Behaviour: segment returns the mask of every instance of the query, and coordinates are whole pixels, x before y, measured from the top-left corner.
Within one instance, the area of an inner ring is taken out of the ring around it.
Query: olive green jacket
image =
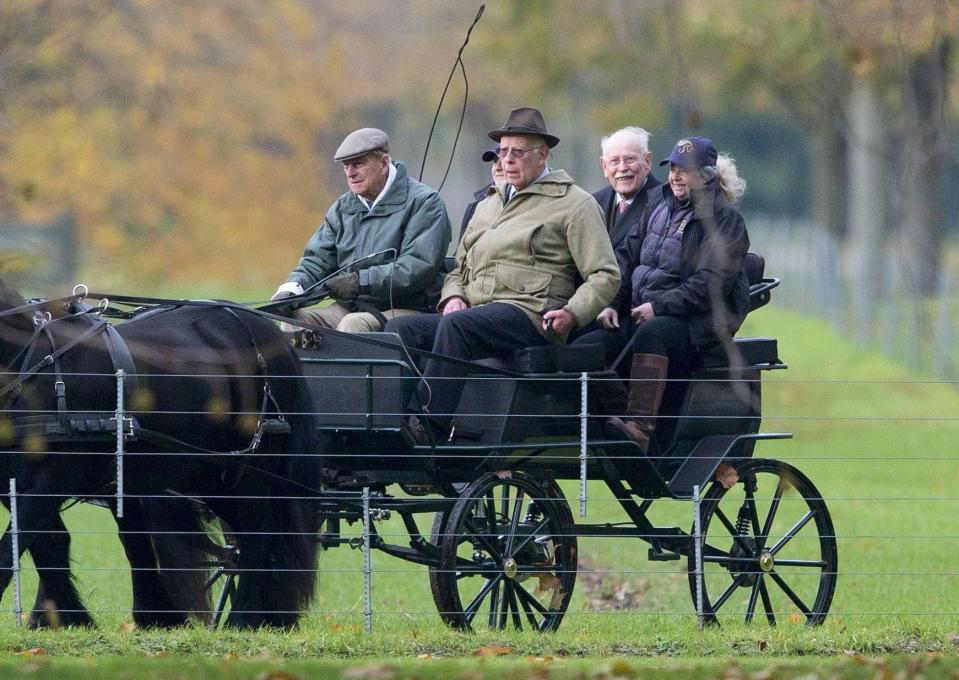
[[[506,302],[522,308],[539,331],[546,335],[542,328],[542,314],[548,310],[565,306],[574,315],[578,328],[590,323],[613,298],[619,286],[620,273],[599,206],[589,193],[575,185],[571,177],[563,170],[554,170],[544,178],[518,192],[507,204],[504,200],[506,184],[491,187],[486,198],[478,204],[457,249],[455,269],[447,275],[440,297],[440,309],[450,297],[462,297],[471,307],[492,302]],[[550,337],[556,341],[564,341],[562,337]]]

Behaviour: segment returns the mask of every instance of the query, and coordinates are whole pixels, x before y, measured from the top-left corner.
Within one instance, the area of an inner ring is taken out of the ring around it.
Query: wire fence
[[[546,630],[624,616],[681,617],[702,626],[714,620],[790,623],[959,616],[954,555],[959,541],[959,458],[954,450],[959,419],[953,381],[806,381],[775,371],[669,380],[676,395],[656,420],[660,438],[646,454],[603,426],[612,413],[597,413],[589,373],[550,379],[498,375],[468,379],[480,408],[454,414],[465,423],[464,440],[416,447],[401,431],[406,399],[418,380],[380,375],[362,369],[356,374],[299,378],[328,400],[319,412],[276,414],[222,403],[201,411],[160,410],[166,421],[204,422],[203,433],[174,429],[163,439],[149,436],[153,411],[137,407],[127,388],[132,376],[118,370],[115,395],[105,396],[103,409],[76,411],[50,406],[9,410],[0,415],[0,437],[11,521],[0,545],[0,570],[8,625],[86,623],[89,616],[163,625],[193,618],[215,625],[288,625],[301,616],[320,625],[392,626],[398,621],[440,620],[459,628],[514,627]],[[904,394],[914,408],[870,414],[856,398],[866,390]],[[288,448],[301,415],[325,426],[314,450]],[[69,574],[76,574],[88,603],[70,588]],[[738,460],[725,488],[721,463]],[[191,376],[209,381],[212,396],[222,376]],[[176,599],[191,588],[200,595]]]

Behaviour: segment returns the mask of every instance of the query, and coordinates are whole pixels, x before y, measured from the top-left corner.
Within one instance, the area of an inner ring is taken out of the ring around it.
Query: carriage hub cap
[[[511,579],[515,578],[518,572],[518,566],[516,560],[513,558],[507,558],[504,563],[503,569],[505,576]]]
[[[758,562],[760,569],[764,572],[769,572],[773,569],[775,560],[771,552],[765,550],[760,554]]]

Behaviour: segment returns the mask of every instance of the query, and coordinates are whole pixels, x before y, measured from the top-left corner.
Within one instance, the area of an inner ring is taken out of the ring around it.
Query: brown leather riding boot
[[[646,450],[656,426],[656,417],[659,413],[665,389],[668,366],[668,357],[652,354],[637,354],[633,356],[630,377],[630,384],[625,418],[614,417],[608,420],[607,425],[611,426]]]

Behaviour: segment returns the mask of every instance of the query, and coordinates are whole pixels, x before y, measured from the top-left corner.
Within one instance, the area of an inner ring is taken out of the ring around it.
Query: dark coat
[[[644,241],[651,232],[662,233],[665,225],[673,222],[673,215],[679,207],[668,185],[663,185],[647,214],[647,218],[629,233],[617,252],[622,274],[621,287],[611,306],[628,315],[630,309],[646,302],[651,303],[656,316],[670,316],[690,320],[691,339],[694,345],[704,349],[731,337],[738,330],[749,308],[749,286],[743,267],[743,260],[749,248],[749,239],[743,218],[723,197],[718,190],[718,182],[714,177],[706,187],[693,193],[694,216],[683,226],[681,236],[673,229],[672,236],[681,238],[679,282],[669,290],[645,290],[645,277],[632,275],[637,271],[641,274],[647,262],[642,262]]]
[[[473,194],[474,199],[466,208],[461,222],[461,226],[457,238],[457,243],[465,232],[470,220],[474,214],[478,203],[486,198],[489,189],[493,186],[492,181],[484,187]]]
[[[643,217],[644,211],[648,204],[650,195],[656,195],[655,188],[663,184],[650,172],[643,186],[634,197],[629,209],[622,215],[618,214],[616,202],[616,193],[610,185],[594,193],[593,197],[600,205],[614,250],[618,249],[627,235]]]

